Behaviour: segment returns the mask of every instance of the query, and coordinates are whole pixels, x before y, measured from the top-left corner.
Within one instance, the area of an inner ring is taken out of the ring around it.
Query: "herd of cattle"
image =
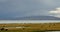
[[[9,29],[5,28],[1,28],[0,30],[3,31],[3,30],[7,31]]]

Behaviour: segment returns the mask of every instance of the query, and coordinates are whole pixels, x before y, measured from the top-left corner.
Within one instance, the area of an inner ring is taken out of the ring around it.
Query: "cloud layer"
[[[60,18],[60,8],[57,8],[49,12],[51,15],[52,16]]]
[[[32,16],[46,16],[50,15],[49,12],[51,10],[57,7],[60,7],[60,0],[0,0],[0,18],[6,18],[15,17],[19,17]],[[57,12],[55,12],[53,10],[52,14],[53,12],[55,13]]]

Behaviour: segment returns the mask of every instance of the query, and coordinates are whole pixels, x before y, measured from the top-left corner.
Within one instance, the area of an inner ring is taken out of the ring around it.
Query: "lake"
[[[46,31],[49,32],[60,32],[60,31]]]
[[[0,20],[0,23],[59,23],[60,21],[60,20]]]

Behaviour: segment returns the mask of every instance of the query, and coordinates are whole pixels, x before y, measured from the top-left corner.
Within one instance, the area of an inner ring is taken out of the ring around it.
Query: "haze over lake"
[[[59,23],[60,21],[60,20],[0,20],[0,23]]]

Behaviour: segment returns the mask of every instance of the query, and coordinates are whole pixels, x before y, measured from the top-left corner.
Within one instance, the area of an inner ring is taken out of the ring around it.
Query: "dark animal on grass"
[[[3,31],[3,30],[7,31],[9,29],[5,28],[7,29],[4,28],[1,28],[0,30]]]
[[[6,32],[8,29],[5,29]]]
[[[3,28],[0,29],[1,31],[5,29]]]

